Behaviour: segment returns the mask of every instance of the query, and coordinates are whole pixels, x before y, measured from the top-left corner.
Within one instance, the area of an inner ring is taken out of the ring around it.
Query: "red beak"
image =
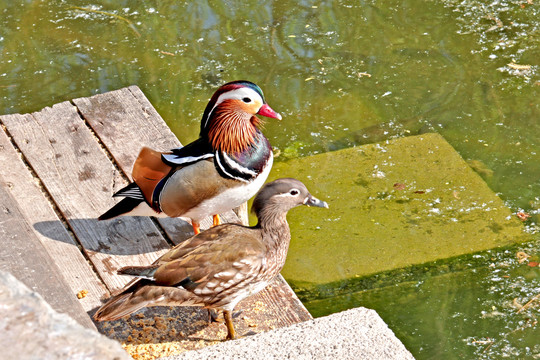
[[[280,114],[275,112],[275,111],[266,104],[264,104],[259,110],[257,114],[264,116],[281,120],[282,118]]]

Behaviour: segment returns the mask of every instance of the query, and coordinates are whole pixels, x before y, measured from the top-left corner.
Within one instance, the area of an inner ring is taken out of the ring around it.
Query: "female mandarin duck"
[[[135,162],[132,174],[134,182],[112,195],[126,197],[101,216],[100,221],[123,215],[130,216],[186,217],[191,219],[195,234],[199,233],[199,222],[205,217],[214,215],[214,226],[220,223],[218,214],[229,210],[247,201],[258,191],[267,178],[273,163],[272,147],[257,126],[262,123],[256,114],[280,120],[281,116],[269,107],[265,102],[262,90],[255,84],[248,81],[233,81],[220,87],[212,97],[203,114],[199,138],[186,146],[174,149],[169,153],[161,153],[144,147]]]
[[[200,306],[212,309],[223,310],[228,332],[227,339],[235,339],[235,332],[231,314],[237,303],[249,296],[256,294],[267,286],[279,273],[284,265],[291,237],[286,217],[288,210],[300,205],[314,206],[328,208],[327,203],[312,196],[302,182],[291,178],[283,178],[265,185],[254,199],[252,210],[258,218],[258,224],[252,228],[237,224],[225,224],[214,227],[190,238],[172,249],[151,265],[120,268],[119,273],[136,276],[124,289],[107,301],[93,316],[96,321],[108,321],[115,320],[148,306]]]

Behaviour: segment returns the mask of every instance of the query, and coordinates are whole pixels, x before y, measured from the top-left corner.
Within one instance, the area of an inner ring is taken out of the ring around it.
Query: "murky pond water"
[[[54,103],[138,84],[183,143],[193,140],[198,134],[200,116],[210,95],[222,82],[243,78],[259,83],[272,107],[284,115],[283,122],[268,121],[264,130],[279,154],[278,161],[426,132],[439,132],[470,164],[515,213],[522,211],[532,216],[524,220],[524,228],[535,236],[540,218],[540,154],[537,146],[540,133],[540,32],[540,6],[533,1],[417,1],[192,1],[0,1],[0,114],[35,111]],[[540,270],[516,259],[517,250],[538,256],[538,244],[533,242],[526,245],[457,258],[443,265],[435,264],[365,280],[369,290],[345,294],[337,291],[333,300],[305,298],[307,306],[317,316],[350,307],[365,306],[376,309],[417,358],[536,358],[540,355],[538,315],[538,302],[517,313],[517,309],[540,292]],[[447,274],[430,282],[433,272]],[[324,198],[322,187],[316,193]]]

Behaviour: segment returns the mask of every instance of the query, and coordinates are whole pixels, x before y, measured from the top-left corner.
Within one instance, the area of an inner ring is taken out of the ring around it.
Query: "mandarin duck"
[[[191,219],[195,234],[199,233],[199,221],[212,214],[215,226],[220,223],[219,214],[238,206],[250,199],[264,184],[272,167],[273,155],[271,146],[258,127],[262,122],[256,114],[280,120],[281,116],[277,113],[265,102],[262,90],[254,83],[247,81],[234,81],[221,86],[214,94],[206,107],[202,118],[199,138],[183,147],[173,149],[167,153],[161,153],[144,147],[136,159],[132,173],[134,182],[112,195],[125,197],[97,219],[104,220],[122,216],[186,217]]]
[[[228,330],[227,339],[235,339],[235,333],[232,317],[233,308],[242,300],[264,289],[280,272],[284,265],[291,237],[286,215],[289,210],[300,205],[314,206],[328,208],[327,203],[312,196],[302,182],[291,178],[282,178],[266,184],[255,197],[252,208],[258,219],[257,226],[249,227],[238,224],[224,224],[211,228],[192,237],[173,248],[149,266],[130,266],[119,269],[118,273],[137,277],[123,288],[120,293],[109,299],[94,315],[96,321],[108,321],[115,320],[130,314],[144,307],[155,306],[200,306],[210,309],[223,310],[225,322]]]

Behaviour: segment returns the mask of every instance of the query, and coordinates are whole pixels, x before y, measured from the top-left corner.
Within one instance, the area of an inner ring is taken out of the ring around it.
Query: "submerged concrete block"
[[[335,359],[368,360],[382,359],[386,360],[397,359],[403,360],[414,359],[412,355],[396,337],[375,311],[364,308],[353,309],[282,328],[233,341],[228,341],[199,350],[186,352],[176,356],[161,359],[166,360],[240,359],[244,360],[251,359]]]
[[[37,293],[30,290],[22,283],[9,273],[0,271],[0,335],[0,345],[1,349],[0,358],[26,360],[34,359],[49,360],[71,359],[92,360],[126,360],[130,359],[129,355],[123,350],[120,344],[101,335],[95,331],[85,328],[67,315],[55,312],[47,302]]]
[[[424,134],[291,160],[286,162],[276,162],[270,178],[295,177],[303,181],[315,196],[329,203],[330,209],[292,210],[288,216],[291,226],[292,240],[286,264],[282,274],[295,287],[308,289],[319,285],[344,281],[396,269],[525,241],[530,238],[523,231],[522,225],[504,204],[448,143],[439,134]]]

